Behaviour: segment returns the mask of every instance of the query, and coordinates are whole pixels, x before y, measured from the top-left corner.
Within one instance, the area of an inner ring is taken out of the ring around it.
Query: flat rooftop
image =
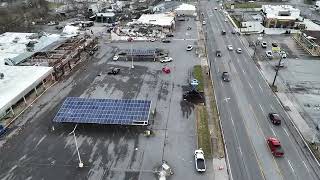
[[[264,13],[265,13],[267,18],[272,18],[288,20],[294,20],[300,17],[300,10],[290,5],[262,5],[262,9]]]

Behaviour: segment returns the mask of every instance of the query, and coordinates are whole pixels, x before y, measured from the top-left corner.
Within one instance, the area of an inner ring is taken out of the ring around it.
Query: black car
[[[272,47],[278,47],[278,44],[276,43],[272,43]]]
[[[119,73],[120,72],[120,68],[117,68],[111,67],[108,73],[110,75],[115,75]]]
[[[161,41],[164,43],[169,43],[172,42],[168,39],[162,39]]]
[[[221,33],[222,35],[226,35],[226,31],[224,30],[222,30]]]
[[[222,75],[222,80],[226,82],[229,82],[230,80],[230,76],[228,72],[223,72]]]
[[[167,36],[165,37],[173,37],[175,36],[171,33],[169,33],[165,35]]]
[[[281,118],[279,114],[275,113],[269,113],[269,117],[272,123],[276,125],[281,125]]]
[[[217,50],[216,52],[216,56],[219,57],[223,56],[222,55],[220,50]]]

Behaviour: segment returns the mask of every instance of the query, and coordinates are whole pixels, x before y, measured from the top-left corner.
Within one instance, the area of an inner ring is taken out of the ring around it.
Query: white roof
[[[68,26],[65,26],[62,32],[62,34],[67,35],[77,35],[79,32],[79,27],[70,25],[66,25]]]
[[[290,20],[294,20],[300,17],[300,10],[290,5],[262,5],[262,9],[265,14],[266,12],[266,17],[269,18],[283,19]],[[284,13],[288,13],[290,15],[286,16],[280,15]]]
[[[114,15],[116,14],[112,12],[109,12],[105,13],[96,13],[97,16],[110,17],[116,16]]]
[[[304,19],[303,23],[305,24],[306,28],[306,30],[315,31],[320,31],[320,25],[317,24],[308,19]]]
[[[179,7],[175,9],[179,11],[180,9],[180,11],[185,10],[191,10],[195,11],[196,9],[197,8],[193,5],[188,4],[184,3],[182,4],[179,6],[177,6]]]
[[[174,17],[168,14],[143,14],[137,21],[137,23],[148,24],[150,24],[162,26],[171,26],[174,22]]]

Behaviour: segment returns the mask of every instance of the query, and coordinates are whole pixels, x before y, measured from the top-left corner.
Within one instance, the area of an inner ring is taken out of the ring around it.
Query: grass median
[[[198,141],[198,147],[203,149],[204,153],[207,158],[211,158],[212,156],[212,151],[211,146],[212,148],[210,134],[208,126],[208,114],[205,106],[198,106],[198,123],[197,127]]]
[[[195,67],[194,65],[193,72],[193,77],[199,81],[199,85],[195,88],[200,92],[203,92],[204,90],[203,80],[202,71],[201,65],[196,65]]]

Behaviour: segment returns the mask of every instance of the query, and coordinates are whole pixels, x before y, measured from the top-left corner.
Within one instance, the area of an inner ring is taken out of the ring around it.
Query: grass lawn
[[[61,6],[65,4],[61,3],[48,2],[48,8],[51,9],[59,8]]]
[[[198,120],[197,132],[198,136],[198,147],[203,149],[202,150],[204,151],[205,155],[207,158],[211,158],[212,157],[212,153],[211,146],[212,148],[210,134],[208,127],[208,115],[205,106],[199,106],[198,110],[199,112],[200,117]]]
[[[193,70],[193,74],[194,78],[198,80],[199,82],[199,84],[196,89],[200,92],[203,92],[204,91],[203,82],[202,70],[201,65],[197,65],[195,66],[194,66]]]

